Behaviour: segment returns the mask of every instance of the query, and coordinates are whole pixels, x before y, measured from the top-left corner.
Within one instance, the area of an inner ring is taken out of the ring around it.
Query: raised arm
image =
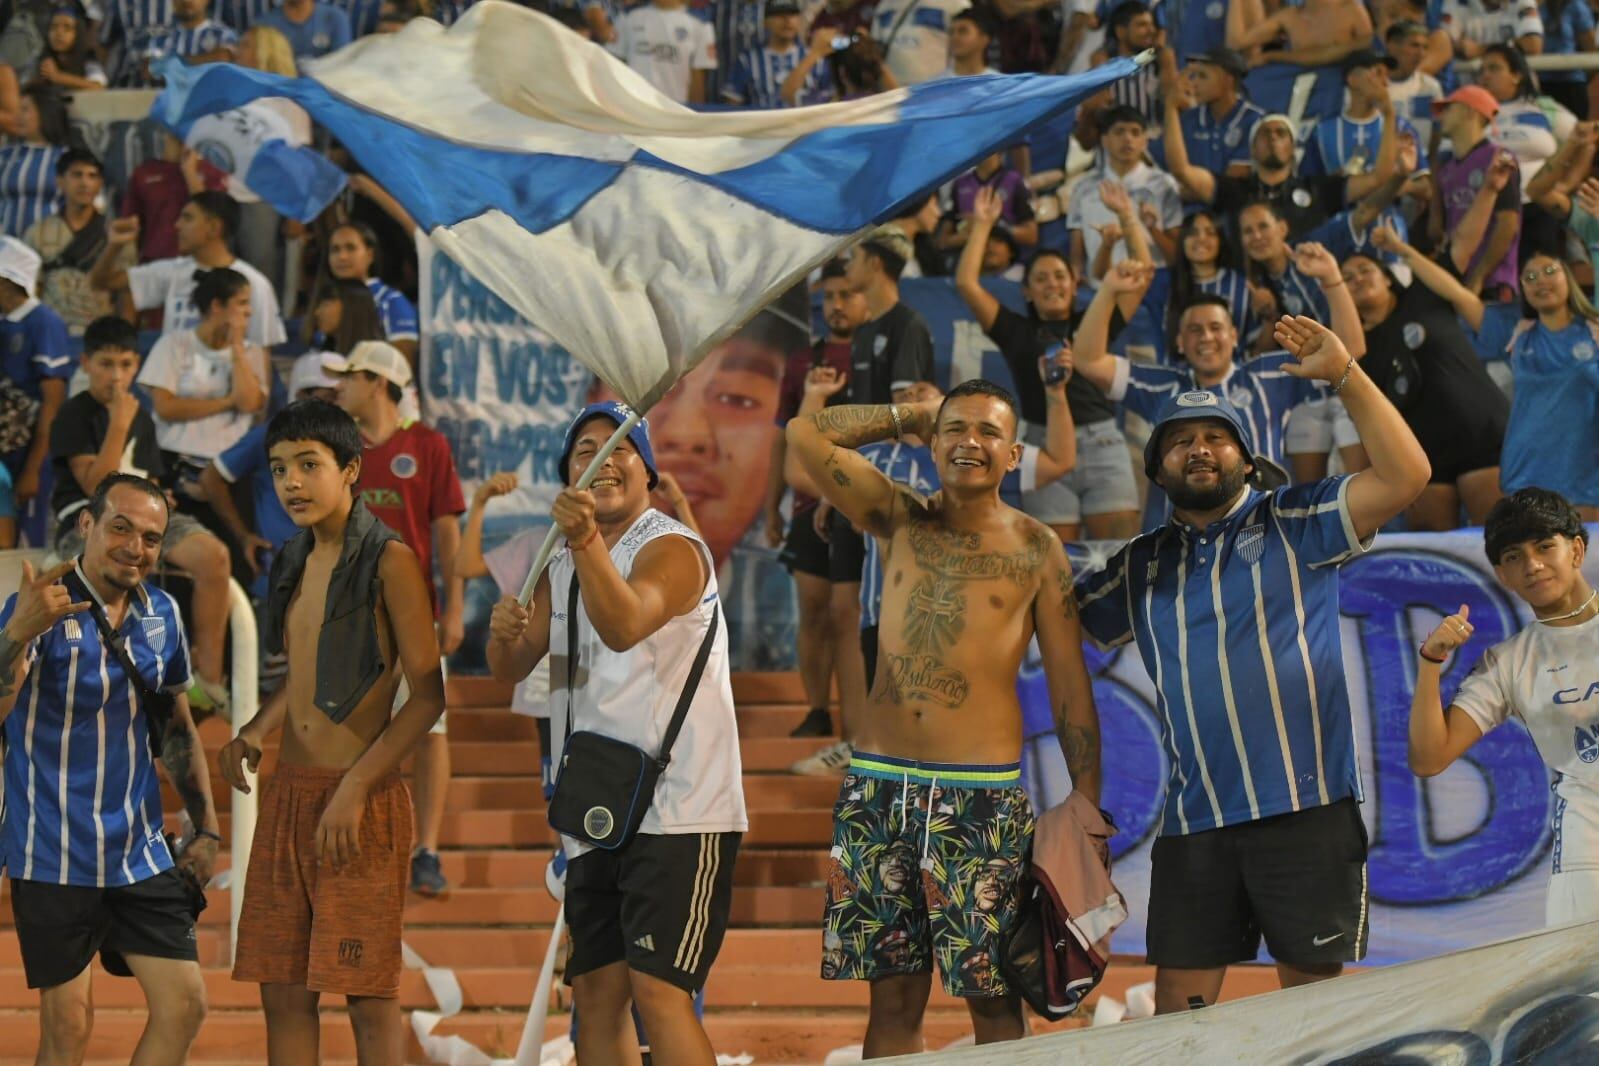
[[[1352,356],[1358,360],[1366,354],[1366,344],[1364,330],[1352,298],[1339,270],[1339,264],[1329,251],[1319,243],[1307,242],[1295,246],[1292,251],[1293,261],[1297,269],[1317,282],[1327,300],[1330,314],[1330,326]]]
[[[123,249],[137,241],[140,225],[138,216],[124,218],[113,219],[108,223],[106,243],[90,270],[88,280],[91,287],[97,290],[118,293],[128,288],[127,271],[120,265],[124,260],[125,253]]]
[[[1066,387],[1073,370],[1073,360],[1070,345],[1062,345],[1051,361],[1040,360],[1039,375],[1045,379],[1044,390],[1046,401],[1046,429],[1044,443],[1039,450],[1037,461],[1037,480],[1040,485],[1051,483],[1075,469],[1076,457],[1075,427],[1067,399]],[[1048,381],[1048,372],[1052,367],[1062,369],[1065,375],[1052,385]]]
[[[454,576],[464,581],[489,575],[490,571],[484,556],[482,544],[486,507],[489,501],[514,491],[518,485],[517,475],[511,471],[501,471],[482,482],[475,491],[469,508],[465,525],[455,554],[453,568]]]
[[[968,233],[955,270],[954,283],[957,291],[972,312],[979,326],[986,331],[992,327],[998,315],[999,303],[982,285],[980,279],[981,265],[987,240],[1003,210],[1004,200],[992,187],[984,186],[978,190],[968,225]]]
[[[1371,462],[1369,467],[1352,476],[1347,487],[1347,507],[1358,537],[1363,541],[1415,500],[1426,487],[1431,471],[1426,454],[1399,412],[1361,368],[1335,333],[1307,316],[1283,317],[1276,323],[1275,338],[1298,362],[1284,366],[1294,376],[1328,383],[1343,402]]]
[[[1425,640],[1420,648],[1408,735],[1408,762],[1413,772],[1422,777],[1434,777],[1452,764],[1482,736],[1481,729],[1470,716],[1455,706],[1444,708],[1440,688],[1441,675],[1450,655],[1469,640],[1474,629],[1469,622],[1469,606],[1462,605],[1458,613],[1446,617]]]
[[[1117,303],[1127,293],[1141,293],[1148,288],[1153,272],[1149,265],[1125,259],[1107,274],[1079,323],[1073,342],[1074,371],[1103,391],[1109,391],[1115,375],[1115,361],[1109,352],[1109,328]]]
[[[1452,305],[1457,315],[1474,331],[1480,328],[1485,310],[1483,302],[1478,295],[1467,288],[1441,265],[1401,240],[1392,228],[1385,225],[1374,228],[1371,234],[1371,243],[1380,250],[1399,256],[1409,267],[1415,280]]]
[[[32,564],[24,558],[21,564],[21,573],[13,612],[0,630],[0,724],[10,714],[15,705],[18,692],[32,664],[28,649],[32,642],[50,630],[61,617],[83,612],[90,607],[89,601],[73,602],[69,591],[58,582],[76,566],[75,560],[68,560],[45,572],[36,574]]]
[[[791,419],[786,430],[790,450],[826,500],[864,531],[883,538],[891,537],[897,519],[896,506],[901,490],[854,449],[870,443],[911,433],[925,440],[932,440],[938,402],[881,406],[850,405],[830,407],[810,416]]]
[[[1162,70],[1162,93],[1164,101],[1164,144],[1168,172],[1176,179],[1190,200],[1213,203],[1216,191],[1216,175],[1192,165],[1188,154],[1180,120],[1181,110],[1188,100],[1186,91],[1173,63],[1164,63]]]
[[[1083,640],[1070,565],[1060,541],[1050,534],[1041,585],[1034,602],[1035,633],[1044,666],[1056,732],[1075,791],[1081,792],[1097,806],[1101,795],[1101,733],[1091,680],[1083,655]]]
[[[1367,173],[1352,176],[1347,179],[1345,197],[1348,202],[1360,200],[1393,178],[1398,160],[1399,125],[1388,89],[1385,74],[1380,75],[1373,71],[1365,71],[1362,75],[1373,79],[1373,92],[1377,95],[1379,111],[1382,119],[1382,131],[1373,165]]]

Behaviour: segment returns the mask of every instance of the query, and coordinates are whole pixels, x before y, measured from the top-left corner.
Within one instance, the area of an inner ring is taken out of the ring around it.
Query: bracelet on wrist
[[[895,439],[899,440],[903,439],[903,430],[901,417],[898,411],[897,405],[891,403],[889,406],[894,428]]]
[[[192,839],[207,838],[214,840],[219,845],[223,844],[223,839],[220,834],[202,828],[198,828],[193,831]]]
[[[571,551],[575,554],[584,550],[599,536],[599,532],[597,524],[580,544],[570,545]]]
[[[1354,357],[1350,356],[1346,365],[1345,371],[1336,384],[1332,386],[1330,392],[1336,396],[1347,383],[1349,379],[1356,362]]]
[[[1323,291],[1327,291],[1345,284],[1342,277],[1332,284],[1328,284],[1324,282],[1318,284]]]
[[[1426,661],[1438,665],[1445,665],[1448,661],[1447,653],[1443,658],[1435,658],[1427,653],[1425,642],[1417,648],[1419,656]]]

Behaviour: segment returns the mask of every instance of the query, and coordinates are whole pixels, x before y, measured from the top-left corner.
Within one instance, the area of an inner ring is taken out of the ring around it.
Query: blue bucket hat
[[[570,459],[580,428],[590,419],[597,416],[605,417],[620,427],[634,412],[626,404],[616,401],[605,401],[590,404],[582,409],[570,424],[565,436],[558,464],[558,472],[563,484],[569,483],[568,472]],[[643,462],[649,475],[648,488],[654,490],[658,484],[659,478],[648,431],[647,419],[641,419],[630,431],[627,438],[633,445]]]
[[[1220,420],[1230,427],[1241,449],[1254,468],[1249,482],[1261,490],[1270,490],[1288,483],[1288,476],[1281,466],[1255,451],[1247,425],[1237,408],[1225,397],[1210,391],[1187,391],[1174,396],[1163,409],[1145,446],[1144,457],[1146,475],[1153,484],[1160,465],[1160,441],[1166,428],[1178,422],[1194,420]]]

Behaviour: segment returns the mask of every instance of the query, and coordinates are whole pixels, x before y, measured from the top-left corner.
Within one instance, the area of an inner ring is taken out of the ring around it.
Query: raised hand
[[[1371,244],[1379,250],[1397,255],[1406,245],[1391,226],[1387,224],[1381,224],[1376,226],[1370,231],[1369,238]]]
[[[1124,186],[1115,181],[1105,179],[1100,182],[1099,191],[1105,207],[1117,215],[1119,219],[1127,220],[1133,213],[1133,206]]]
[[[557,497],[552,507],[552,519],[570,545],[584,545],[596,528],[596,504],[593,494],[588,490],[565,488]]]
[[[57,582],[74,569],[75,560],[67,560],[38,575],[29,561],[24,560],[13,613],[5,628],[9,636],[19,644],[25,644],[48,632],[60,619],[89,610],[89,601],[73,601],[67,589]]]
[[[1296,364],[1284,364],[1284,371],[1297,377],[1335,384],[1343,378],[1353,359],[1341,340],[1325,326],[1306,316],[1282,316],[1275,325],[1274,335],[1277,343],[1294,356]]]
[[[1462,604],[1457,613],[1445,617],[1442,621],[1423,642],[1422,653],[1434,659],[1445,658],[1468,642],[1473,634],[1474,628],[1469,622],[1469,606]]]
[[[1117,294],[1138,292],[1147,287],[1153,276],[1154,269],[1152,265],[1134,260],[1124,260],[1111,268],[1102,279],[1101,284]]]
[[[1315,242],[1306,242],[1293,247],[1292,254],[1294,265],[1300,272],[1325,284],[1336,280],[1339,276],[1338,262],[1323,245]]]
[[[530,612],[516,597],[506,596],[497,602],[491,612],[490,633],[493,639],[506,643],[513,643],[522,639],[530,622]]]
[[[843,390],[849,378],[830,365],[818,365],[811,368],[807,373],[805,381],[805,393],[816,394],[826,398],[830,398]]]
[[[1514,156],[1508,152],[1501,151],[1490,164],[1484,176],[1483,187],[1493,192],[1503,191],[1517,171],[1517,166]]]
[[[1005,199],[999,192],[991,187],[985,186],[978,190],[973,204],[972,219],[977,223],[991,227],[998,222],[1004,211]]]
[[[123,245],[132,243],[138,238],[140,230],[139,219],[135,216],[112,219],[107,228],[107,240],[110,245]]]
[[[1590,214],[1599,217],[1599,179],[1586,178],[1575,192],[1575,198],[1580,206]]]
[[[474,503],[481,507],[491,499],[506,495],[516,490],[519,484],[517,475],[510,471],[503,471],[495,474],[480,484],[474,493]]]

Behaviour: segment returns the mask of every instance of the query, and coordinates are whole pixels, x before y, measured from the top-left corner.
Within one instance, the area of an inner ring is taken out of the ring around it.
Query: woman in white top
[[[1516,47],[1495,43],[1484,50],[1476,82],[1491,94],[1500,105],[1488,133],[1490,142],[1514,154],[1519,165],[1524,188],[1559,147],[1549,118],[1539,103],[1537,83],[1524,55]]]
[[[1530,606],[1537,620],[1514,636],[1486,650],[1445,711],[1440,697],[1440,676],[1450,655],[1472,636],[1468,605],[1444,620],[1421,645],[1409,733],[1409,762],[1414,772],[1426,778],[1441,773],[1486,733],[1514,716],[1519,717],[1554,776],[1552,870],[1546,902],[1546,925],[1599,919],[1599,595],[1581,573],[1589,540],[1576,507],[1555,492],[1524,487],[1494,505],[1484,527],[1487,554],[1501,583]]]
[[[137,379],[150,393],[155,407],[157,440],[164,453],[171,453],[166,466],[184,480],[195,479],[216,456],[243,437],[267,402],[271,370],[265,349],[245,342],[251,314],[251,285],[243,274],[228,268],[197,272],[192,300],[203,316],[197,328],[163,334],[148,357]]]

